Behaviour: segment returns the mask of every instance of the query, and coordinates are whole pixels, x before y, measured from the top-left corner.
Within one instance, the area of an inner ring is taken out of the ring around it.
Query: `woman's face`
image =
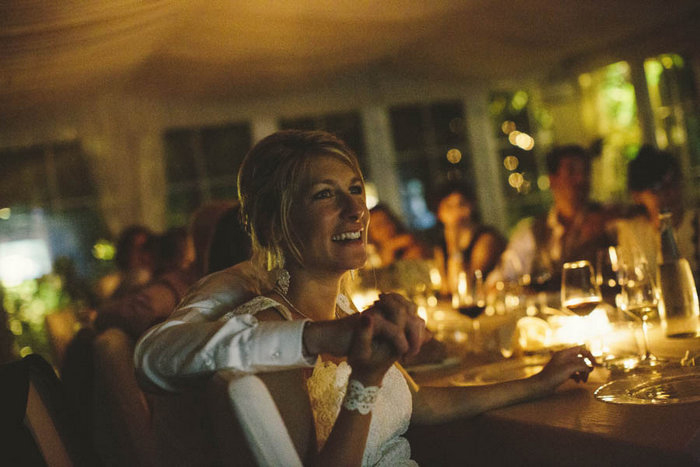
[[[351,167],[337,158],[330,156],[319,156],[310,163],[306,179],[308,183],[301,191],[301,199],[296,200],[292,213],[292,224],[301,243],[300,248],[305,268],[323,271],[343,272],[363,266],[367,258],[366,252],[368,213],[365,200],[364,186],[361,179]]]
[[[473,207],[472,202],[459,192],[453,192],[441,200],[438,206],[438,219],[445,225],[455,225],[469,222],[471,219]]]

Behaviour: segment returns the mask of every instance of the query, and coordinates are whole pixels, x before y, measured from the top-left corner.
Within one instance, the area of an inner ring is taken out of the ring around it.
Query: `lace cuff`
[[[378,396],[380,387],[378,386],[369,386],[365,387],[362,383],[352,378],[348,383],[345,397],[343,401],[342,406],[349,411],[356,410],[362,415],[366,415],[371,411]]]

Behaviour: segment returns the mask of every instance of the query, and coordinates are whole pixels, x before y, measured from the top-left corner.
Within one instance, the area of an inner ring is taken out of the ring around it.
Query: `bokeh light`
[[[508,120],[507,120],[502,123],[501,128],[502,132],[507,135],[516,130],[516,126],[515,122]]]
[[[448,151],[446,155],[448,161],[453,164],[456,164],[460,162],[462,158],[462,154],[460,150],[455,148],[453,148]]]
[[[379,200],[377,192],[376,185],[371,182],[365,182],[365,191],[367,208],[370,209],[374,208],[378,204]]]
[[[115,255],[116,250],[114,244],[109,241],[104,239],[100,239],[94,244],[92,251],[93,256],[97,259],[105,261],[109,261],[113,259]]]
[[[524,179],[523,175],[520,173],[515,172],[517,173],[512,173],[508,178],[509,185],[514,188],[518,189],[523,185]]]
[[[519,164],[519,159],[515,156],[510,155],[506,157],[505,156],[503,163],[505,168],[510,171],[513,171],[517,169]]]

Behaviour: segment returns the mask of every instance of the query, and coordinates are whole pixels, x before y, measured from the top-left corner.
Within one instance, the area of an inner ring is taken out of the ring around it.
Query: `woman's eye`
[[[362,194],[363,192],[363,187],[360,185],[357,185],[350,187],[350,193],[353,194]]]
[[[321,199],[330,198],[331,196],[331,192],[329,189],[325,189],[318,192],[313,195],[313,199]]]

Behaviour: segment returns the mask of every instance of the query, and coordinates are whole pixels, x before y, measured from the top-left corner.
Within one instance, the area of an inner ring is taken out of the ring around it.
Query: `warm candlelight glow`
[[[442,282],[442,278],[440,273],[438,269],[434,267],[430,269],[429,273],[430,275],[430,279],[433,290],[440,290],[441,288]]]
[[[358,310],[362,311],[371,305],[379,299],[379,291],[375,289],[366,289],[368,290],[358,291],[353,293],[351,298]]]
[[[537,351],[545,348],[565,345],[586,344],[595,356],[599,356],[608,351],[607,345],[603,337],[611,335],[612,327],[605,311],[601,309],[597,309],[587,316],[553,316],[546,320],[536,317],[525,317],[520,319],[517,324],[518,342],[523,351]]]
[[[427,310],[424,306],[420,306],[418,307],[417,308],[417,313],[420,318],[424,321],[426,322],[426,326],[428,321],[428,315]]]

